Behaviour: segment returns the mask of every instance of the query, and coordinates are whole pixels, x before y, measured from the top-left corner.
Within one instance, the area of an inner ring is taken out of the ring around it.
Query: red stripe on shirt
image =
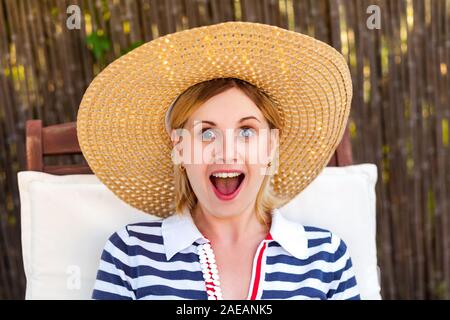
[[[264,252],[267,246],[267,242],[265,241],[263,245],[258,254],[256,270],[252,293],[250,299],[251,300],[255,300],[258,292],[261,278],[261,272],[262,260]],[[266,240],[272,240],[272,237],[269,232],[265,239]]]

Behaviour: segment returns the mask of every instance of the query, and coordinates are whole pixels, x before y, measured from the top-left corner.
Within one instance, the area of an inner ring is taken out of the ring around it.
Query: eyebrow
[[[249,116],[247,117],[241,118],[239,121],[239,123],[244,122],[242,121],[253,119],[259,122],[261,122],[260,120],[253,116]]]
[[[197,124],[208,124],[212,126],[216,126],[216,123],[215,123],[211,121],[205,120],[201,120],[203,121],[197,121],[194,123],[194,127]],[[253,119],[259,122],[261,122],[260,120],[253,116],[249,116],[241,118],[238,122],[239,123],[243,122],[247,120]]]

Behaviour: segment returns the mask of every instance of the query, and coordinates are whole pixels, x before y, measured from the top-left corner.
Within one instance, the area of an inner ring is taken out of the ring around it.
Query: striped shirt
[[[149,222],[130,224],[113,234],[108,240],[102,253],[92,296],[93,299],[209,299],[197,248],[209,242],[197,228],[190,214],[185,214]],[[336,235],[324,229],[302,225],[287,219],[275,208],[269,234],[260,244],[254,257],[251,281],[247,299],[360,299],[359,292],[350,257],[345,243]]]

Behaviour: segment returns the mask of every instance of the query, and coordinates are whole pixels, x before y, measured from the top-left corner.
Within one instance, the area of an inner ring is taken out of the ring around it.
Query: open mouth
[[[245,178],[245,174],[237,171],[231,172],[216,172],[211,174],[209,178],[213,186],[214,191],[219,198],[223,200],[231,200],[239,193],[241,184]]]

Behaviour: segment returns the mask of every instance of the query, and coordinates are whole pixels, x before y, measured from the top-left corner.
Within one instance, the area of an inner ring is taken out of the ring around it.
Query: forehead
[[[263,115],[259,108],[256,105],[247,95],[237,88],[233,87],[211,98],[202,105],[190,116],[189,121],[202,120],[208,120],[219,124],[221,123],[236,122],[244,117],[253,116],[261,121],[265,120]]]

